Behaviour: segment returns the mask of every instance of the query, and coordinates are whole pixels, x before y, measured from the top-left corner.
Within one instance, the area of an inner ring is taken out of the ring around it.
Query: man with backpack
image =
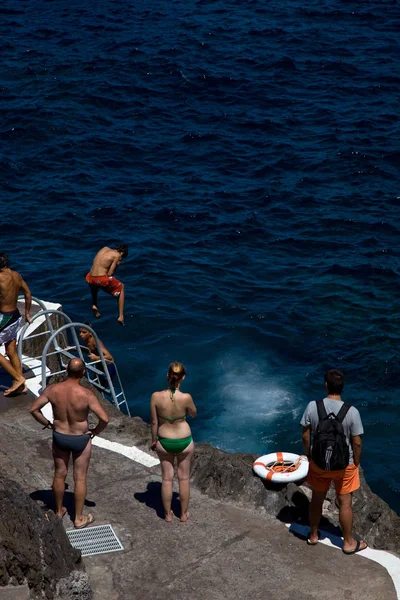
[[[313,401],[308,404],[301,420],[304,451],[310,461],[307,481],[312,489],[312,497],[309,510],[310,532],[307,542],[311,546],[318,544],[318,526],[321,518],[324,499],[332,481],[334,482],[339,506],[339,518],[344,539],[343,550],[344,554],[354,554],[368,547],[366,542],[355,540],[352,536],[352,493],[360,487],[359,468],[362,446],[361,437],[363,429],[359,411],[354,407],[342,402],[341,395],[344,384],[344,375],[340,370],[332,369],[325,373],[324,379],[327,395],[322,401]],[[313,438],[311,445],[311,431]]]

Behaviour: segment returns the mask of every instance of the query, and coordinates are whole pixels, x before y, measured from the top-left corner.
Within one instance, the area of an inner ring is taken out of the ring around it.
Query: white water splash
[[[299,409],[295,406],[295,395],[287,389],[283,378],[278,378],[272,373],[269,365],[245,360],[241,356],[229,357],[217,361],[217,367],[218,371],[215,376],[215,397],[218,401],[220,411],[217,419],[213,421],[213,443],[226,450],[233,451],[244,448],[240,451],[254,451],[249,447],[254,447],[266,442],[266,430],[270,430],[275,420],[288,414],[290,422]]]

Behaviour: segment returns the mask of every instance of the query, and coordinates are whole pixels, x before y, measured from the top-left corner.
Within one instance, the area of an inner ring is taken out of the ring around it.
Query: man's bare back
[[[81,435],[87,433],[97,435],[102,432],[108,422],[108,416],[93,392],[82,386],[80,380],[85,372],[85,364],[78,358],[72,358],[67,367],[67,380],[47,386],[41,395],[32,403],[31,414],[39,423],[46,424],[46,419],[40,411],[49,401],[52,407],[54,419],[53,424],[55,431],[69,435]],[[89,411],[93,412],[100,421],[94,430],[88,430],[88,419]]]
[[[19,273],[10,269],[10,268],[0,269],[0,312],[10,312],[16,309],[19,294],[22,290],[23,293],[28,292],[30,298],[30,292],[27,285]],[[30,302],[27,311],[30,319],[29,310],[30,312]]]
[[[97,400],[92,392],[81,386],[71,385],[71,381],[68,380],[64,382],[48,386],[45,391],[45,395],[52,406],[54,419],[54,427],[56,431],[66,434],[85,434],[88,430],[88,417],[91,400]]]
[[[48,402],[52,405],[54,420],[53,427],[55,431],[68,435],[76,435],[89,434],[98,435],[105,427],[109,420],[106,412],[93,392],[82,386],[80,380],[85,372],[85,365],[79,358],[73,358],[67,366],[67,379],[62,382],[50,385],[42,393],[32,404],[30,411],[34,418],[41,424],[46,424],[46,419],[40,411]],[[88,431],[88,415],[90,410],[99,418],[99,423],[95,429]]]
[[[111,276],[114,272],[116,268],[121,262],[121,254],[116,250],[110,248],[106,246],[101,249],[97,254],[94,259],[90,273],[91,277],[106,276],[106,275]]]

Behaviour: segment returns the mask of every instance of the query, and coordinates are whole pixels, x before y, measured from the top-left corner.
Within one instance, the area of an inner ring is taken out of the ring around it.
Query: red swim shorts
[[[332,481],[334,482],[336,493],[340,495],[350,493],[356,490],[360,487],[359,470],[357,466],[353,463],[349,465],[346,469],[339,471],[325,471],[321,469],[310,459],[307,481],[315,492],[327,492]]]
[[[86,282],[90,285],[97,286],[103,289],[107,293],[114,296],[119,296],[122,290],[122,283],[117,279],[113,276],[91,276],[89,272],[86,276]]]

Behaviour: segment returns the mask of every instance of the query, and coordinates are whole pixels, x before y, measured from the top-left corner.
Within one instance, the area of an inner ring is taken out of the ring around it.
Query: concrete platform
[[[302,540],[292,535],[283,524],[268,516],[230,504],[214,501],[192,488],[189,523],[183,524],[177,519],[170,525],[163,520],[160,493],[161,479],[159,466],[148,468],[120,455],[94,446],[88,480],[87,510],[96,515],[96,525],[110,523],[124,546],[123,552],[84,558],[86,569],[90,576],[95,600],[259,600],[267,598],[271,600],[395,600],[397,596],[391,578],[383,567],[360,556],[345,557],[340,551],[321,545],[310,547]],[[52,479],[51,432],[41,429],[28,413],[31,397],[26,395],[6,400],[0,396],[0,463],[3,472],[20,483],[27,493],[45,507],[51,506],[52,496],[50,489]],[[64,519],[65,528],[71,528],[73,514],[72,475],[68,475],[65,502],[70,515]],[[175,492],[173,506],[179,514],[179,503]],[[108,434],[107,438],[121,441],[119,437]]]
[[[7,586],[3,588],[0,588],[0,600],[30,600],[29,587],[26,585],[16,586]]]

